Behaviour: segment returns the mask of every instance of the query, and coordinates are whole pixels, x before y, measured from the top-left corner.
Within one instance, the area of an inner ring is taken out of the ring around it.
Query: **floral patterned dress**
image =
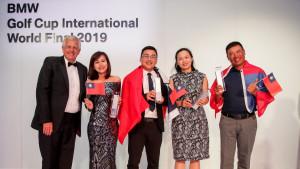
[[[208,124],[205,112],[203,107],[199,107],[195,110],[192,108],[182,107],[178,107],[180,114],[172,120],[172,137],[173,155],[175,160],[179,161],[183,161],[200,160],[209,158],[209,135]],[[171,76],[174,83],[174,87],[181,85],[183,85],[187,92],[185,95],[181,96],[178,100],[181,101],[185,99],[189,99],[192,100],[192,104],[195,104],[199,97],[202,91],[203,81],[206,75],[196,70],[191,72],[183,72],[177,73]]]

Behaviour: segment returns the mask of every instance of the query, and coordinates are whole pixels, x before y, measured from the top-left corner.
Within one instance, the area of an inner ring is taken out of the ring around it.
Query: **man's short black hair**
[[[230,48],[238,45],[241,46],[242,49],[244,50],[244,49],[241,43],[237,41],[234,41],[230,43],[226,46],[226,55],[227,53]]]
[[[157,51],[153,46],[147,46],[143,48],[141,52],[141,56],[139,57],[142,57],[144,51],[147,50],[154,50],[156,54],[156,56],[158,56]]]

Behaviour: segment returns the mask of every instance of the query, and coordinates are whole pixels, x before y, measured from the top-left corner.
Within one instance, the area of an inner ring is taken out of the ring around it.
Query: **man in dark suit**
[[[39,143],[42,160],[42,169],[71,169],[74,151],[76,132],[80,137],[81,121],[81,104],[85,96],[85,82],[87,78],[87,68],[76,60],[76,59],[80,52],[81,46],[79,39],[74,36],[66,36],[63,42],[62,49],[64,56],[58,57],[48,57],[45,59],[39,75],[36,92],[36,96],[37,104],[31,127],[39,131]]]
[[[129,158],[127,168],[130,169],[138,169],[143,149],[145,146],[148,164],[148,169],[158,169],[159,165],[160,148],[162,141],[162,133],[164,130],[164,123],[162,105],[167,105],[167,94],[168,96],[167,88],[162,79],[161,74],[155,66],[157,62],[157,52],[155,48],[151,46],[147,46],[142,49],[140,60],[141,65],[128,75],[124,79],[122,90],[122,98],[123,102],[119,114],[120,125],[119,130],[119,139],[121,144],[129,131],[129,139],[128,148]],[[160,80],[161,93],[159,93],[161,100],[156,99],[158,94],[154,89],[154,85],[157,80]]]

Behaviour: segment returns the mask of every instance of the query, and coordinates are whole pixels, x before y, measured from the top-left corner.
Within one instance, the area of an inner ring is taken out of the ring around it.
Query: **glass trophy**
[[[119,97],[119,92],[114,92],[112,96],[112,101],[111,106],[110,117],[112,118],[116,118],[118,114],[119,109],[118,100],[120,96]]]
[[[161,78],[157,77],[155,79],[155,88],[156,96],[155,100],[158,101],[162,101],[161,86],[160,79]]]
[[[196,100],[200,100],[203,99],[203,100],[207,98],[209,94],[209,90],[204,90],[206,91],[202,91],[200,94],[198,99]],[[192,108],[195,110],[198,109],[199,106],[195,103]]]
[[[220,65],[219,67],[217,67],[216,66],[215,71],[217,82],[217,84],[222,86],[224,90],[223,91],[219,91],[222,92],[226,90],[225,87],[225,83],[223,79],[222,73],[222,69]]]

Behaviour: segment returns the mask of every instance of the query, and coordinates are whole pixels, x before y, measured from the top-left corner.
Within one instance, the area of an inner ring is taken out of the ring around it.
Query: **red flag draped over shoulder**
[[[215,118],[217,114],[220,110],[221,112],[221,110],[223,106],[223,100],[222,96],[218,104],[217,102],[216,104],[215,99],[215,89],[214,91],[216,84],[217,86],[217,81],[215,80],[210,89],[211,94],[210,101],[210,107],[215,110]],[[226,69],[222,71],[222,75],[225,75],[228,71],[230,67],[226,68]]]
[[[249,93],[248,92],[246,93],[250,95],[253,97],[247,97],[248,101],[250,101],[250,99],[255,99],[256,101],[256,103],[258,114],[259,117],[264,114],[264,112],[266,109],[269,103],[272,103],[270,102],[274,101],[274,97],[272,97],[268,91],[263,91],[257,90],[257,93],[256,98]],[[265,76],[265,75],[264,71],[260,68],[250,64],[246,61],[244,68],[243,66],[243,72],[245,80],[243,81],[247,81],[248,80],[246,75],[257,74],[258,77],[259,73],[261,75]],[[214,89],[217,84],[216,79],[210,89],[211,93],[210,104],[211,108],[215,110],[215,116],[216,118],[216,114],[222,109],[223,105],[223,100],[222,96],[221,99],[219,103],[216,103],[215,100],[215,93]],[[229,66],[228,68],[222,71],[223,77],[223,78],[227,76],[228,73],[232,66]],[[247,91],[246,90],[248,86],[245,83],[243,86],[247,86],[246,88],[243,87],[243,90]],[[249,103],[247,101],[246,103],[246,107],[249,107]]]
[[[122,87],[122,104],[119,111],[118,118],[120,123],[119,126],[119,131],[118,138],[121,144],[123,144],[123,142],[126,136],[133,127],[138,123],[139,123],[142,117],[141,115],[144,110],[149,107],[149,105],[142,95],[143,71],[142,67],[138,67],[132,72],[124,78],[123,84]]]
[[[217,81],[215,80],[210,89],[211,94],[210,103],[210,107],[215,110],[215,118],[216,116],[219,111],[221,111],[221,110],[223,106],[223,99],[222,96],[220,100],[219,103],[216,103],[215,100],[215,92],[216,94],[215,89],[214,91],[216,84],[217,86]]]

